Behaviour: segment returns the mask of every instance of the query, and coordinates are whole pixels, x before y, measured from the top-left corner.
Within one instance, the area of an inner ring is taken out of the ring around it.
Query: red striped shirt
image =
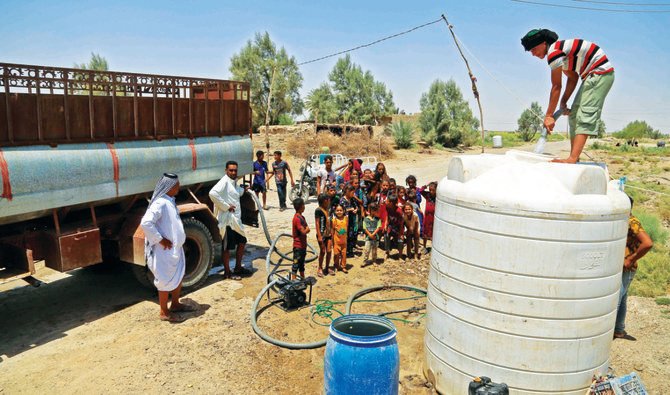
[[[570,70],[578,72],[583,80],[590,74],[604,74],[612,72],[614,69],[604,52],[600,47],[593,43],[580,39],[571,39],[567,40],[560,40],[549,46],[547,61],[552,70],[561,67],[565,70]]]

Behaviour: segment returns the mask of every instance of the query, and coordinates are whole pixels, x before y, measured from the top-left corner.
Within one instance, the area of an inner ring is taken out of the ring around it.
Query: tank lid
[[[551,158],[547,156],[518,151],[510,151],[504,155],[493,155],[489,154],[456,156],[450,161],[447,178],[440,183],[438,190],[438,198],[459,202],[466,206],[487,206],[498,210],[516,213],[525,211],[587,215],[617,215],[628,214],[629,204],[624,194],[608,184],[608,172],[600,164],[578,165],[548,162]]]

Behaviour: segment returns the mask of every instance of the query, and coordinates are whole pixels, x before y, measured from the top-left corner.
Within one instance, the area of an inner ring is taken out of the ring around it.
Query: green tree
[[[602,138],[605,135],[606,131],[606,125],[604,121],[602,120],[598,120],[597,127],[597,136],[598,138]]]
[[[614,137],[626,139],[649,138],[660,138],[660,132],[654,129],[644,121],[635,120],[635,121],[628,123],[621,131],[614,133]]]
[[[346,55],[338,60],[329,75],[337,112],[337,118],[341,121],[349,123],[366,124],[378,124],[382,117],[392,114],[396,109],[391,91],[386,88],[385,84],[375,80],[370,71],[363,71],[360,66],[352,62],[350,56]]]
[[[390,125],[390,131],[393,138],[396,146],[400,149],[405,149],[413,147],[413,125],[409,122],[400,120],[395,122]]]
[[[337,121],[337,109],[333,93],[329,85],[324,82],[317,88],[310,91],[306,98],[305,106],[310,113],[310,119],[316,122],[324,122],[328,123]]]
[[[447,83],[437,79],[430,86],[428,92],[424,93],[420,100],[421,113],[419,117],[419,125],[422,139],[428,144],[432,141],[448,147],[453,147],[463,143],[469,144],[474,140],[479,122],[473,115],[469,106],[455,82],[451,78]]]
[[[88,63],[74,64],[74,68],[92,71],[108,71],[109,69],[108,61],[102,56],[96,53],[91,53],[91,57]],[[80,89],[72,89],[70,93],[73,94],[81,94],[88,93],[89,89],[89,85],[87,82],[89,79],[89,73],[74,73],[75,85],[79,85]],[[109,88],[107,85],[97,84],[93,83],[93,95],[103,95],[109,93]],[[109,77],[105,75],[95,74],[93,78],[94,82],[109,82]]]
[[[543,125],[543,121],[541,117],[543,113],[542,107],[540,106],[538,102],[532,102],[530,107],[524,110],[517,122],[518,124],[518,132],[522,140],[526,142],[531,141],[537,133],[541,132]]]
[[[252,123],[254,128],[264,124],[268,98],[272,86],[272,93],[270,103],[269,120],[271,124],[278,124],[281,115],[298,115],[302,113],[303,103],[299,94],[303,79],[294,56],[289,56],[283,47],[278,50],[268,33],[263,33],[256,33],[253,40],[249,40],[239,53],[232,55],[229,68],[233,79],[249,82],[251,93],[250,102],[253,112],[253,118]],[[274,82],[272,82],[273,76],[274,70]]]
[[[91,57],[88,63],[76,64],[75,62],[74,68],[86,70],[101,71],[109,71],[108,61],[102,56],[96,53],[91,53]]]

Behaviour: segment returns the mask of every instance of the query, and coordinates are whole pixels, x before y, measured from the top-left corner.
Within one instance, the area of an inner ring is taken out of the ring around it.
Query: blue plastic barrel
[[[324,378],[325,393],[329,395],[374,394],[398,394],[399,376],[399,352],[396,338],[397,332],[395,327],[391,321],[383,317],[357,314],[340,317],[332,322],[330,329],[330,335],[326,346],[324,366]]]

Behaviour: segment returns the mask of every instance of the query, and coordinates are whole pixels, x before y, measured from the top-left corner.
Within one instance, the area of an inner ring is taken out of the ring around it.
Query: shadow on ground
[[[101,264],[69,272],[67,277],[34,287],[28,285],[0,293],[0,356],[12,357],[26,351],[66,336],[68,331],[107,316],[143,301],[150,301],[157,303],[156,291],[142,287],[135,278],[129,265],[119,264]],[[265,256],[268,248],[248,244],[244,260],[245,266],[249,267],[251,262]],[[213,268],[204,286],[206,287],[223,280],[223,276],[213,274],[224,268]],[[221,265],[220,250],[217,246],[214,265]],[[253,271],[258,271],[258,266]]]

